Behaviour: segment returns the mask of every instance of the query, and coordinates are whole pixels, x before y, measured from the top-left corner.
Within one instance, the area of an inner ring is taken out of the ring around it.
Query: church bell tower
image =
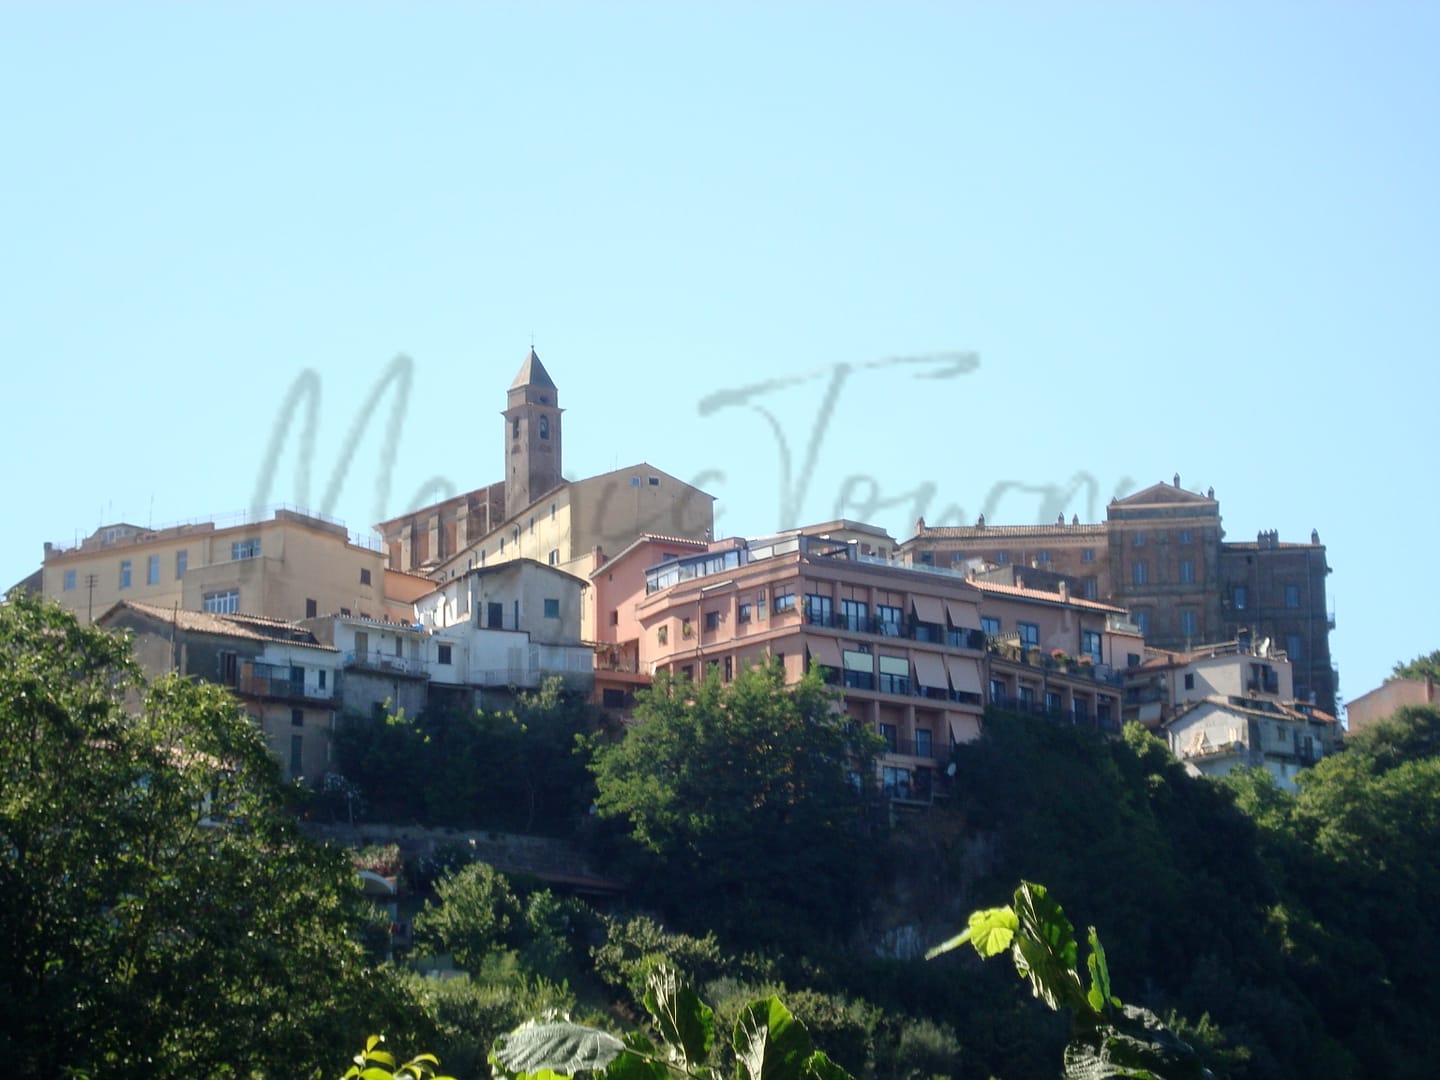
[[[562,483],[561,409],[558,404],[558,390],[532,347],[508,391],[507,408],[503,413],[505,446],[505,517],[509,519]]]

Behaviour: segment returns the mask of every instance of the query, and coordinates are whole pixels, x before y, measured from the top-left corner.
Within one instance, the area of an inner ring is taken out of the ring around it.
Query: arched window
[[[539,419],[539,437],[542,439],[548,439],[549,435],[549,430],[548,417],[542,415]]]

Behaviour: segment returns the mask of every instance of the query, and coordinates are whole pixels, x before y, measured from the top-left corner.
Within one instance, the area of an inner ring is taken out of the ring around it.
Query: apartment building
[[[1440,700],[1435,679],[1427,678],[1394,678],[1386,680],[1381,686],[1347,703],[1346,708],[1346,722],[1349,732],[1359,731],[1391,716],[1402,706],[1433,706]]]
[[[280,620],[246,615],[199,612],[123,599],[96,617],[95,623],[105,629],[127,631],[134,637],[134,656],[150,678],[174,672],[227,686],[263,733],[286,779],[317,786],[331,766],[331,739],[339,706],[340,657],[336,648],[323,644],[306,628]]]
[[[341,523],[295,509],[277,509],[271,517],[257,520],[209,521],[150,530],[123,523],[104,527],[70,549],[45,543],[41,592],[88,623],[120,601],[137,601],[162,607],[224,615],[242,613],[283,620],[297,620],[341,610],[380,616],[386,612],[385,560],[377,542],[352,537]]]
[[[1258,699],[1277,703],[1295,701],[1293,669],[1284,653],[1273,648],[1267,640],[1256,642],[1246,633],[1237,640],[1201,646],[1192,650],[1180,651],[1147,648],[1142,662],[1126,668],[1124,718],[1158,731],[1186,706],[1213,696]]]
[[[951,745],[978,737],[982,718],[984,637],[980,627],[979,592],[959,574],[905,566],[861,549],[893,551],[893,545],[882,531],[847,521],[763,538],[714,544],[707,552],[677,556],[645,570],[645,594],[634,603],[640,666],[647,672],[666,671],[697,678],[713,666],[727,682],[745,665],[778,660],[790,680],[797,680],[808,668],[819,667],[842,695],[845,712],[883,737],[887,747],[879,766],[885,794],[901,803],[926,804],[943,784]]]
[[[1113,733],[1121,728],[1124,668],[1140,661],[1144,648],[1142,636],[1121,607],[1073,596],[1067,580],[1061,579],[1053,590],[1032,587],[1018,573],[1014,584],[970,576],[970,583],[979,593],[979,611],[986,644],[986,703],[1008,710],[1046,715],[1074,724]]]
[[[1150,646],[1181,651],[1205,642],[1233,640],[1247,629],[1257,641],[1268,637],[1289,655],[1294,671],[1296,697],[1314,701],[1326,713],[1334,713],[1338,678],[1330,658],[1329,633],[1335,622],[1327,607],[1325,585],[1330,569],[1317,532],[1312,532],[1309,543],[1283,543],[1274,531],[1259,533],[1255,542],[1225,542],[1219,503],[1212,488],[1202,494],[1184,489],[1177,474],[1171,483],[1159,483],[1110,503],[1104,523],[1057,522],[1053,525],[1005,526],[979,521],[972,527],[929,527],[919,521],[915,536],[901,545],[904,558],[915,563],[933,565],[1019,565],[1064,574],[1081,597],[1109,602],[1127,610]]]
[[[1298,773],[1340,748],[1340,727],[1334,717],[1307,703],[1275,701],[1256,697],[1210,695],[1183,705],[1163,729],[1173,753],[1196,775],[1221,776],[1240,766],[1267,768],[1281,788],[1294,792]]]

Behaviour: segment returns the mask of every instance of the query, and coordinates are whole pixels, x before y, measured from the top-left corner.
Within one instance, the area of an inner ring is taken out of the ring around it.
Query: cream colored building
[[[292,509],[279,509],[268,519],[230,523],[212,521],[149,530],[126,524],[105,526],[73,548],[45,544],[42,592],[87,623],[119,601],[132,600],[160,606],[216,614],[243,613],[293,621],[335,611],[385,615],[385,559],[377,542],[352,539],[343,524]]]

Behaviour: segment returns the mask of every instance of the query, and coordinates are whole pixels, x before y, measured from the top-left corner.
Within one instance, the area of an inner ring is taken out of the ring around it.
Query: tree
[[[620,742],[593,744],[599,815],[626,821],[637,852],[636,883],[685,927],[740,932],[756,943],[782,935],[794,943],[797,926],[823,935],[844,933],[858,914],[874,876],[874,845],[867,844],[867,784],[853,785],[849,777],[871,777],[879,738],[850,724],[814,671],[788,689],[779,665],[745,669],[727,686],[713,667],[701,683],[662,675],[651,690],[639,695],[634,724]]]
[[[366,979],[365,952],[357,936],[366,910],[346,858],[308,843],[287,811],[278,769],[260,734],[224,689],[169,676],[146,686],[123,638],[80,625],[57,607],[22,598],[0,608],[0,941],[7,961],[0,972],[1,1055],[16,1075],[171,1076],[302,1075],[331,1061],[365,1031],[352,1002],[380,1011],[384,990]]]
[[[474,862],[439,882],[436,887],[439,904],[428,902],[415,919],[416,939],[421,946],[452,953],[457,964],[474,973],[486,953],[505,942],[513,924],[519,922],[522,916],[520,904],[503,875],[485,862]]]
[[[1427,655],[1417,657],[1407,663],[1396,663],[1393,670],[1394,676],[1398,678],[1413,679],[1420,679],[1429,678],[1440,682],[1440,650],[1436,650]]]

